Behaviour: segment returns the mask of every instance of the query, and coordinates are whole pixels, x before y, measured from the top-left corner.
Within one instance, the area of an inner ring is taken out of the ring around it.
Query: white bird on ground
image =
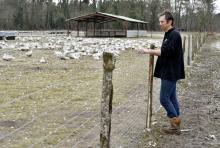
[[[31,57],[33,52],[32,51],[31,49],[30,51],[29,51],[25,53],[27,57]]]
[[[215,135],[211,135],[211,133],[208,137],[214,140],[216,140],[216,136]]]
[[[4,54],[2,58],[2,59],[6,61],[10,61],[16,58],[14,57],[13,56],[8,54]]]
[[[33,39],[32,34],[28,39],[28,41],[33,41]]]
[[[29,46],[30,48],[35,49],[39,48],[40,46],[40,44],[36,42],[35,43],[31,43]]]
[[[4,42],[8,42],[7,41],[6,37],[3,37]]]
[[[116,56],[119,56],[120,54],[120,50],[113,50],[113,54]]]
[[[0,49],[7,48],[8,46],[8,44],[4,42],[0,42],[0,46],[1,48]]]
[[[66,59],[65,54],[59,51],[55,51],[54,54],[59,58],[63,60],[66,60],[67,58]]]
[[[80,53],[68,53],[67,56],[72,59],[79,59],[80,57]]]
[[[54,49],[55,47],[56,46],[51,43],[48,44],[48,49]]]
[[[30,49],[29,44],[25,44],[24,46],[21,46],[20,45],[19,50],[24,51],[29,51]]]
[[[46,63],[46,60],[43,56],[42,58],[41,56],[40,63]]]
[[[56,43],[58,44],[62,44],[64,42],[62,40],[58,40]]]
[[[97,53],[96,53],[92,55],[94,59],[99,60],[102,56],[103,52],[99,52]]]
[[[74,50],[74,46],[72,45],[64,45],[63,50],[64,52],[68,52],[72,50]]]
[[[69,36],[65,39],[69,40],[73,39]]]
[[[28,37],[25,37],[21,38],[22,43],[23,42],[26,42],[28,39]]]

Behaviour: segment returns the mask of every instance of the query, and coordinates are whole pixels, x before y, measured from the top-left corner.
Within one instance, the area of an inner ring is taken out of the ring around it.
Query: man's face
[[[170,21],[172,20],[168,21],[165,19],[165,15],[161,16],[160,15],[159,21],[161,30],[166,31],[164,32],[169,31],[167,30],[171,27],[172,21]]]

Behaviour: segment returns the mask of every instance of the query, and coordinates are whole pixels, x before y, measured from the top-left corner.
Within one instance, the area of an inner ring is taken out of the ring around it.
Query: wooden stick
[[[154,55],[150,55],[149,60],[149,71],[148,86],[148,93],[147,112],[146,127],[147,128],[151,128],[152,116],[152,106],[153,90],[153,77],[154,61]],[[155,45],[153,44],[151,44],[150,49],[154,49],[155,47]]]
[[[102,96],[101,101],[101,122],[100,141],[100,148],[110,148],[110,142],[111,124],[111,118],[112,108],[113,90],[112,77],[112,73],[115,67],[115,62],[114,57],[112,53],[108,53],[104,52],[103,55],[103,66],[104,70],[103,79]]]

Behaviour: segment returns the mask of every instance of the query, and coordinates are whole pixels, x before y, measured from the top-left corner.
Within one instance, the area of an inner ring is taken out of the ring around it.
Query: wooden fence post
[[[190,65],[191,63],[191,35],[188,35],[188,47],[187,51],[188,49],[187,61],[187,65]]]
[[[198,51],[198,34],[196,32],[195,39],[195,50],[196,48],[195,53],[196,55]]]
[[[204,42],[206,42],[207,36],[207,32],[205,32],[204,35]]]
[[[199,44],[200,50],[202,45],[201,35],[201,31],[199,34]]]
[[[70,34],[70,21],[66,22],[68,23],[67,26],[68,30],[67,31],[67,36],[71,35]]]
[[[186,36],[184,36],[183,39],[182,48],[183,46],[183,53],[185,53],[186,45]]]
[[[204,45],[205,42],[205,33],[203,32],[202,37],[202,41]]]
[[[199,52],[200,46],[200,42],[199,38],[200,40],[199,35],[199,31],[197,34],[197,48]]]
[[[153,90],[153,77],[154,61],[154,55],[150,55],[149,62],[149,71],[148,86],[148,92],[147,107],[147,112],[146,127],[147,129],[151,128],[152,114],[152,106]],[[150,46],[150,49],[154,49],[155,47],[154,43],[153,45],[152,43]]]
[[[112,53],[103,52],[103,70],[104,68],[103,81],[102,93],[101,104],[101,122],[100,141],[100,148],[110,148],[110,142],[111,124],[112,104],[113,94],[113,88],[112,77],[112,73],[115,67],[115,59]]]
[[[194,57],[195,49],[195,35],[193,33],[192,38],[192,61],[194,61]]]

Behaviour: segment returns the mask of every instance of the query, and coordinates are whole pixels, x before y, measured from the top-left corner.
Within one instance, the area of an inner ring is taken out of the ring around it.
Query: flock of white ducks
[[[53,50],[54,55],[59,59],[63,60],[74,59],[79,59],[83,56],[91,56],[97,60],[101,58],[104,51],[106,52],[110,52],[117,56],[119,55],[121,51],[128,49],[149,48],[150,44],[154,43],[158,48],[162,44],[158,41],[141,38],[132,39],[126,38],[81,38],[61,36],[49,36],[35,37],[29,36],[31,37],[17,37],[15,41],[9,42],[3,41],[5,40],[0,41],[0,49],[14,49],[20,51],[28,57],[32,57],[33,51],[39,49],[49,50]],[[11,55],[5,52],[2,57],[3,60],[10,61],[16,58]],[[46,63],[46,60],[43,56],[39,61],[42,63]]]

